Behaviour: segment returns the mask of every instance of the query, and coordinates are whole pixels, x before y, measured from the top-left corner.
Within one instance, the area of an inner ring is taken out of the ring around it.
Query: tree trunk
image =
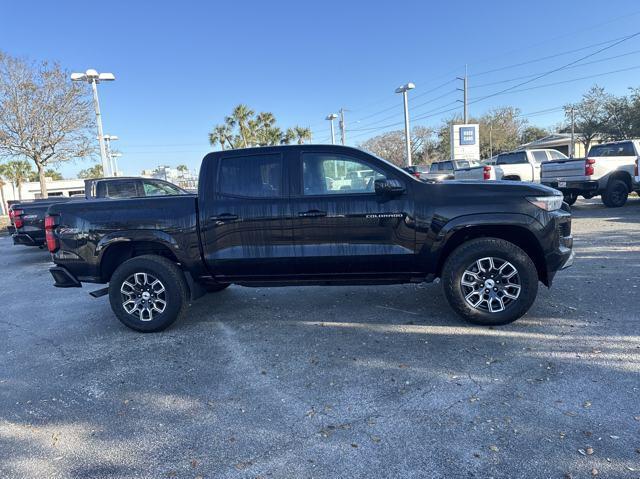
[[[42,198],[47,198],[48,196],[47,188],[46,184],[45,171],[44,165],[40,164],[41,163],[36,163],[39,178],[40,188]]]

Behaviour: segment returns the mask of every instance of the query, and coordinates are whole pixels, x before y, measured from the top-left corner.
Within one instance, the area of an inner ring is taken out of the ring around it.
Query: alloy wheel
[[[494,257],[485,257],[477,260],[466,268],[462,276],[460,283],[467,304],[475,309],[492,313],[497,313],[505,310],[517,300],[522,290],[518,271],[513,264],[503,259]]]
[[[127,313],[133,316],[137,316],[140,321],[150,321],[154,319],[154,315],[158,315],[163,313],[167,307],[166,292],[165,287],[159,279],[148,273],[142,272],[138,272],[129,276],[122,284],[120,290],[122,298],[122,306]]]

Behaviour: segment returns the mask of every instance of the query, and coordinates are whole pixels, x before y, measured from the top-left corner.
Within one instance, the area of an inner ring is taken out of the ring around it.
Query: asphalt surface
[[[46,251],[11,245],[10,238],[0,237],[0,477],[23,478],[93,477],[264,478],[402,477],[455,478],[640,478],[640,199],[634,196],[623,209],[605,209],[598,200],[579,201],[575,208],[576,266],[559,274],[552,289],[542,287],[535,305],[524,318],[506,327],[486,328],[466,325],[451,312],[438,284],[369,287],[231,288],[195,302],[185,319],[164,333],[143,335],[124,328],[112,315],[106,298],[91,299],[88,288],[63,290],[52,288]]]

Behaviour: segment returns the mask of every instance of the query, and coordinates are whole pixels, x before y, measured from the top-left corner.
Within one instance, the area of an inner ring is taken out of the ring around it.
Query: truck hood
[[[493,195],[528,196],[551,196],[560,195],[560,192],[552,188],[537,183],[510,181],[451,180],[440,183],[440,187],[446,188],[452,194],[458,194],[466,196],[470,194]]]

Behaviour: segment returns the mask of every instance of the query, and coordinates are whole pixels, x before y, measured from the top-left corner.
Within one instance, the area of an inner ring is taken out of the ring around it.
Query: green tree
[[[225,117],[223,123],[215,125],[209,135],[209,141],[212,147],[219,146],[221,150],[259,146],[266,146],[284,144],[295,142],[303,142],[311,139],[311,129],[296,126],[285,131],[277,126],[275,116],[269,112],[261,112],[256,114],[254,110],[241,103],[233,109],[231,115]]]
[[[86,169],[80,170],[78,174],[78,178],[83,179],[90,179],[101,178],[104,176],[103,169],[101,164],[97,164],[92,167]]]
[[[30,176],[34,174],[34,172],[29,162],[25,160],[12,160],[3,165],[3,176],[13,184],[14,188],[14,198],[16,187],[18,191],[18,198],[22,200],[22,193],[21,188],[23,183],[29,181]]]
[[[176,170],[180,173],[182,177],[188,172],[188,168],[186,165],[182,164],[176,167]]]
[[[548,136],[549,132],[542,128],[535,126],[528,126],[523,129],[519,140],[521,144],[525,144]]]
[[[62,180],[63,178],[61,174],[57,171],[51,168],[47,168],[44,173],[46,178],[50,178],[55,181],[56,180]],[[29,181],[34,182],[39,181],[39,176],[37,172],[33,172],[29,177]]]
[[[582,100],[574,105],[565,105],[565,117],[569,126],[566,127],[565,131],[570,131],[571,117],[571,111],[573,110],[575,121],[575,131],[578,135],[577,137],[584,146],[585,151],[588,151],[592,141],[598,136],[608,137],[611,132],[610,112],[609,107],[611,103],[611,96],[607,94],[603,88],[595,85],[583,95]]]
[[[294,141],[298,144],[304,144],[304,141],[311,140],[312,136],[312,132],[310,128],[298,126],[293,127],[288,129],[286,135],[285,135],[288,140],[290,138]]]

